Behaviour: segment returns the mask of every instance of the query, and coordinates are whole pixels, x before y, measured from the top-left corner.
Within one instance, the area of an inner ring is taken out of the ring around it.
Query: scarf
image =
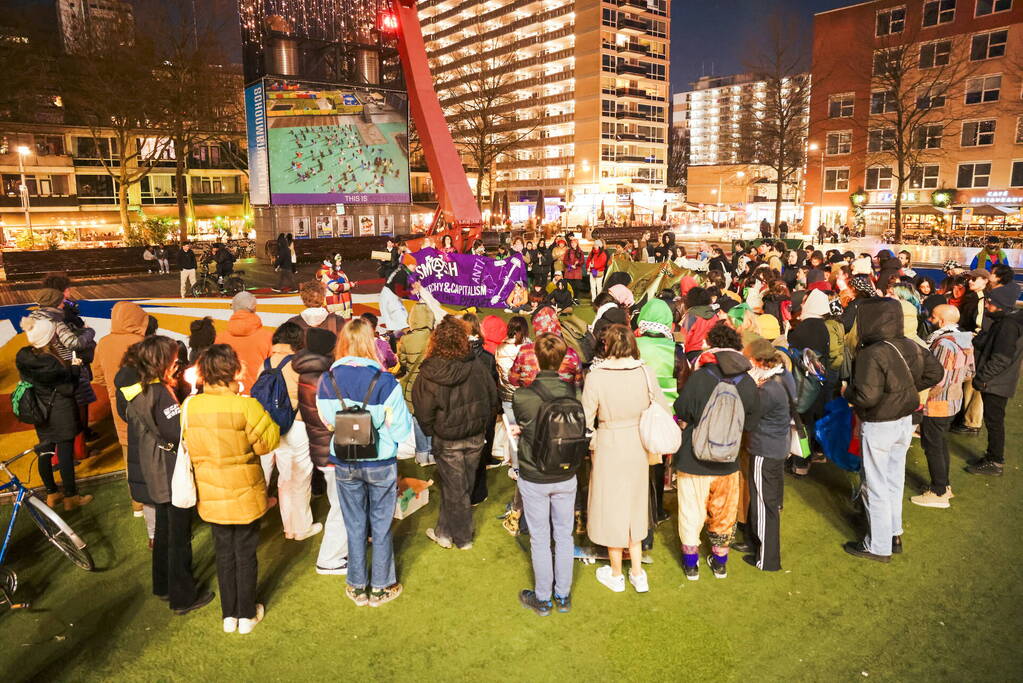
[[[643,320],[638,323],[638,331],[639,335],[646,333],[650,333],[659,336],[663,336],[668,338],[672,338],[671,326],[661,323]]]
[[[597,309],[593,322],[590,326],[590,331],[592,332],[596,324],[607,311],[612,309],[618,307],[618,302],[608,302],[603,305]]]
[[[852,288],[870,297],[877,296],[877,292],[869,276],[865,275],[854,275],[849,282]]]
[[[773,368],[761,368],[754,363],[748,373],[758,386],[762,386],[767,380],[774,376],[782,374],[785,368],[783,364],[780,363]]]
[[[958,325],[948,325],[935,331],[930,335],[928,337],[926,341],[927,346],[930,347],[935,341],[944,336],[959,331]]]

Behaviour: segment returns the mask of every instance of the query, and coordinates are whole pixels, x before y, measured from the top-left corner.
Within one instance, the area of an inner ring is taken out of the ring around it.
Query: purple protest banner
[[[448,254],[432,248],[425,248],[411,254],[417,265],[412,271],[410,281],[420,283],[430,291],[439,303],[451,305],[503,308],[516,283],[526,283],[527,270],[521,255],[515,254],[508,259],[496,260],[488,257],[454,253]]]

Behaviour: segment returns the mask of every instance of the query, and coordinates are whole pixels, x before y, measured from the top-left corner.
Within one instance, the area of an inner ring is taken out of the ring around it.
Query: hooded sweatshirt
[[[404,397],[410,410],[414,410],[412,399],[412,390],[418,375],[435,321],[435,317],[429,306],[425,303],[420,302],[413,307],[409,315],[409,332],[402,336],[397,343],[397,355],[403,375],[401,381]]]
[[[678,390],[675,369],[675,345],[671,333],[673,316],[669,306],[662,300],[654,298],[641,309],[638,319],[638,331],[640,336],[636,339],[641,359],[652,369],[658,380],[659,386],[670,404],[678,397]]]
[[[461,440],[484,434],[490,422],[494,421],[499,405],[497,387],[490,370],[479,357],[470,352],[464,359],[450,359],[434,356],[423,361],[412,392],[416,418],[424,433],[448,441]]]
[[[127,446],[127,424],[113,407],[117,400],[117,389],[114,382],[126,350],[132,345],[143,340],[148,323],[148,315],[138,304],[128,301],[122,301],[115,304],[111,313],[111,331],[98,342],[92,367],[94,373],[93,382],[106,386],[118,440],[123,446]]]
[[[257,313],[243,309],[235,311],[228,321],[226,331],[217,332],[216,344],[226,344],[232,347],[243,364],[243,388],[241,393],[248,394],[263,368],[263,361],[270,357],[271,353],[273,331],[264,327]]]
[[[686,331],[684,347],[686,353],[702,350],[708,332],[717,321],[716,311],[710,306],[696,306],[688,310],[682,321],[681,327]]]
[[[481,328],[483,336],[483,348],[492,354],[496,354],[497,348],[503,343],[507,336],[507,323],[499,317],[494,315],[488,315],[483,318],[481,322]]]
[[[675,458],[676,470],[683,473],[706,476],[719,476],[728,475],[738,471],[739,459],[731,463],[711,463],[695,459],[693,449],[693,432],[716,385],[725,378],[741,377],[735,385],[742,401],[745,413],[743,432],[753,432],[759,425],[759,398],[756,384],[748,374],[752,364],[740,352],[730,349],[712,349],[701,354],[697,360],[697,368],[688,378],[674,403],[675,414],[685,423],[681,446]]]
[[[332,439],[332,432],[326,427],[319,414],[316,401],[320,380],[323,375],[332,365],[332,359],[305,349],[296,354],[290,365],[299,375],[298,392],[299,414],[305,425],[309,440],[309,455],[315,466],[320,467],[330,466],[330,443]]]
[[[927,344],[931,352],[944,369],[944,378],[929,390],[923,413],[929,417],[954,417],[962,407],[964,383],[975,375],[975,363],[972,334],[961,330],[956,324],[936,330],[928,339]]]

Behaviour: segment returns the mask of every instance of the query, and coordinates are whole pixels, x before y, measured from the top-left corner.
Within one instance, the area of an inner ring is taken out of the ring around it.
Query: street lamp
[[[16,148],[17,155],[18,154],[20,177],[20,191],[25,217],[26,226],[29,234],[29,241],[30,245],[34,241],[32,227],[30,211],[30,201],[28,188],[25,176],[24,159],[32,152],[28,146],[23,145]]]

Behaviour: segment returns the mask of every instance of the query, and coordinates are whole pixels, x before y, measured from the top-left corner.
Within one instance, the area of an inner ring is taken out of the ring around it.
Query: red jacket
[[[581,249],[577,248],[573,249],[570,246],[566,251],[562,260],[565,268],[564,273],[565,279],[572,280],[577,280],[582,279],[585,257]]]
[[[604,274],[608,261],[608,255],[605,249],[591,251],[586,261],[586,272],[591,274],[595,270],[598,277]]]

